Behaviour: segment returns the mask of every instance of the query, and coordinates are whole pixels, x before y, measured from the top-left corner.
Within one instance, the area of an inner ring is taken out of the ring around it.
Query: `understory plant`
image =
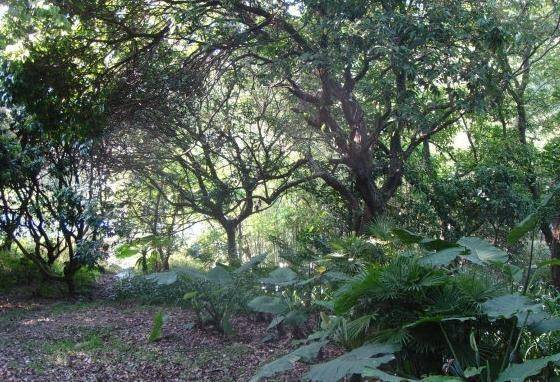
[[[261,294],[250,301],[248,307],[255,312],[271,316],[271,321],[268,330],[275,330],[282,333],[287,326],[297,339],[303,337],[310,316],[316,314],[323,308],[332,309],[331,299],[333,291],[337,289],[343,281],[349,281],[352,277],[365,269],[366,264],[379,260],[382,256],[381,250],[363,238],[355,236],[349,236],[332,240],[324,245],[307,246],[303,251],[295,251],[288,248],[280,255],[286,264],[272,271],[265,277],[259,279]]]
[[[410,248],[385,262],[371,264],[369,268],[347,282],[335,293],[332,301],[334,311],[322,311],[320,327],[303,342],[303,346],[293,352],[262,367],[254,377],[253,382],[290,369],[298,361],[313,363],[320,358],[322,348],[329,343],[337,344],[347,350],[344,354],[330,361],[313,365],[303,379],[312,381],[333,382],[349,378],[354,381],[364,378],[385,381],[420,380],[431,381],[521,381],[534,376],[546,380],[555,373],[554,366],[560,359],[560,354],[546,353],[547,348],[539,346],[539,340],[560,329],[560,321],[523,286],[530,281],[520,269],[508,263],[508,254],[483,240],[471,237],[463,238],[456,243],[449,243],[439,239],[427,239],[406,230],[394,230],[392,237]]]
[[[155,295],[159,296],[152,302],[171,304],[190,307],[195,312],[199,326],[211,326],[224,333],[231,335],[234,331],[230,321],[232,315],[247,311],[246,304],[254,294],[255,276],[253,272],[258,265],[266,259],[266,255],[259,255],[237,268],[228,267],[224,265],[217,265],[209,271],[205,271],[191,268],[178,268],[165,272],[154,273],[144,276],[133,277],[134,282],[144,287],[142,294]]]

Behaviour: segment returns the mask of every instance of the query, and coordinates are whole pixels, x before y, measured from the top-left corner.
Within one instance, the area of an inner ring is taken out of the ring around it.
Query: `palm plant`
[[[417,247],[415,251],[404,252],[382,264],[375,264],[346,283],[334,296],[334,315],[321,314],[322,320],[320,329],[308,337],[307,346],[335,342],[350,351],[339,358],[312,367],[306,378],[313,381],[337,381],[347,377],[372,377],[384,381],[415,380],[421,377],[427,381],[443,380],[466,381],[521,381],[533,375],[548,376],[548,365],[560,359],[560,353],[533,359],[528,359],[535,351],[529,351],[539,337],[560,328],[560,320],[554,317],[531,297],[511,292],[511,270],[508,266],[506,253],[478,238],[463,238],[457,243],[447,243],[437,239],[428,239],[404,230],[393,232],[400,242]],[[285,370],[275,363],[264,366],[255,378]],[[514,289],[522,290],[522,282],[514,282]],[[447,377],[428,377],[443,372]]]

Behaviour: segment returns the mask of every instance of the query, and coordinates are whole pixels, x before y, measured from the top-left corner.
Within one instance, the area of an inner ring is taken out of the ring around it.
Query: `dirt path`
[[[259,365],[284,353],[291,347],[290,338],[265,344],[261,343],[267,325],[241,317],[234,320],[234,326],[238,334],[234,336],[225,336],[209,329],[193,327],[194,317],[193,312],[176,308],[164,309],[168,316],[164,329],[164,338],[158,342],[152,343],[147,342],[153,316],[161,308],[150,306],[142,306],[129,302],[115,302],[105,299],[109,293],[110,281],[104,280],[105,284],[92,295],[96,298],[92,301],[60,302],[49,300],[16,300],[0,296],[0,381],[226,381],[248,381]],[[275,379],[275,381],[297,381],[301,370],[290,375]]]

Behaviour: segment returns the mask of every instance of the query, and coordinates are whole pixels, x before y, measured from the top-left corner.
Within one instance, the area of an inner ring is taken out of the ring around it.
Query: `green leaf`
[[[413,382],[414,380],[409,379],[389,374],[385,372],[375,368],[366,367],[362,373],[362,376],[365,377],[375,378],[375,380],[383,382],[403,382],[401,381]]]
[[[468,321],[475,321],[478,319],[475,317],[471,316],[468,316],[464,317],[450,317],[444,318],[441,320],[442,322],[453,321],[465,322]]]
[[[154,315],[151,331],[148,340],[149,342],[153,342],[157,341],[161,339],[163,335],[163,327],[165,319],[166,318],[163,312],[164,311],[160,311]]]
[[[523,270],[519,267],[515,265],[511,264],[504,264],[505,266],[506,273],[510,276],[513,281],[520,283],[523,279]]]
[[[263,313],[282,314],[286,313],[288,311],[288,307],[281,299],[277,297],[264,296],[260,296],[255,298],[248,303],[248,307],[254,311]]]
[[[548,266],[560,266],[560,259],[550,259],[541,262],[538,264],[538,268],[540,268]]]
[[[476,317],[469,316],[463,317],[447,317],[445,318],[441,316],[427,316],[429,317],[424,317],[417,320],[411,323],[404,325],[403,328],[410,328],[418,326],[423,324],[430,323],[440,322],[457,321],[461,322],[470,321],[475,321]]]
[[[392,233],[404,244],[414,244],[419,243],[424,239],[423,236],[414,233],[408,230],[400,228],[394,228],[393,230],[392,228]]]
[[[196,291],[192,291],[184,294],[183,299],[186,300],[191,300],[195,298],[198,294],[198,292]]]
[[[530,214],[517,224],[507,237],[507,242],[510,244],[514,244],[526,234],[531,231],[537,228],[538,225],[546,214],[547,210],[550,209],[553,203],[560,195],[560,184],[556,184],[542,199],[541,202],[537,208],[537,210]]]
[[[260,279],[260,281],[266,284],[282,286],[286,286],[294,284],[298,279],[298,275],[293,271],[289,268],[285,267],[286,268],[278,268],[270,273],[267,278]]]
[[[539,213],[533,212],[526,217],[513,228],[508,235],[507,240],[508,244],[512,245],[519,241],[523,236],[529,232],[534,230],[540,222],[541,218]]]
[[[449,264],[455,260],[459,256],[465,253],[465,247],[450,247],[425,256],[419,260],[419,263],[424,265],[439,266],[445,266]]]
[[[264,378],[270,377],[276,374],[292,369],[297,361],[301,361],[310,362],[316,358],[319,352],[327,343],[327,341],[319,341],[321,342],[316,342],[303,346],[284,356],[261,367],[255,376],[251,378],[250,382],[257,382]]]
[[[124,244],[122,245],[121,245],[115,249],[115,257],[119,259],[122,259],[134,256],[138,254],[138,249],[134,248],[129,244]]]
[[[465,379],[466,378],[470,378],[474,376],[480,375],[482,371],[486,368],[486,366],[482,366],[480,367],[468,367],[464,372]]]
[[[392,361],[395,358],[393,353],[399,350],[399,346],[391,344],[371,343],[355,349],[350,352],[343,355],[328,362],[312,366],[310,370],[306,375],[309,380],[321,382],[337,382],[349,375],[356,374],[362,374],[366,368],[374,368]],[[378,357],[372,358],[374,356]]]
[[[207,276],[207,279],[218,284],[223,285],[227,285],[232,283],[233,279],[231,275],[224,267],[220,266],[216,266],[208,272]]]
[[[226,335],[233,335],[235,332],[231,323],[229,314],[224,314],[221,320],[220,324],[223,331]]]
[[[522,282],[523,278],[523,270],[519,267],[515,265],[506,263],[493,263],[496,267],[500,269],[508,279],[508,280],[518,282],[518,283]]]
[[[168,272],[163,272],[155,273],[145,276],[146,279],[156,282],[159,285],[170,285],[176,282],[178,278],[178,274],[174,271],[170,271]]]
[[[308,317],[307,313],[302,310],[294,310],[292,311],[291,311],[285,316],[284,321],[285,324],[294,327],[302,326],[307,321]]]
[[[459,246],[455,243],[451,243],[447,241],[438,238],[436,239],[426,239],[422,240],[419,244],[424,248],[429,251],[441,251],[445,249],[454,248]]]
[[[508,257],[506,252],[494,246],[482,239],[474,237],[463,237],[457,243],[469,249],[470,255],[466,258],[475,263],[480,264],[503,263],[507,261]]]
[[[528,297],[517,294],[510,294],[506,295],[503,295],[489,300],[482,304],[482,311],[490,317],[493,318],[511,318],[517,314],[523,312],[532,311],[538,308]]]
[[[233,271],[233,273],[238,274],[240,274],[246,272],[255,268],[256,267],[261,263],[266,260],[267,256],[266,252],[265,254],[258,255],[253,257],[249,260]]]
[[[554,317],[550,317],[542,320],[530,323],[529,327],[531,331],[537,334],[542,334],[560,330],[560,319]]]
[[[319,306],[329,311],[334,311],[334,303],[333,301],[317,300],[313,300],[312,302],[312,306],[313,305]]]
[[[519,364],[512,364],[501,373],[499,375],[496,382],[505,382],[509,381],[514,382],[521,382],[530,377],[539,374],[549,363],[560,361],[560,353],[558,353],[553,355],[537,359],[529,360]]]
[[[349,275],[345,273],[338,271],[327,271],[327,272],[323,274],[323,277],[329,281],[335,282],[340,281],[348,281],[352,279],[353,278]]]
[[[268,326],[267,329],[268,330],[272,329],[279,325],[281,323],[282,323],[285,318],[285,316],[283,315],[279,315],[275,317],[274,318]]]
[[[439,376],[435,375],[437,376],[429,376],[425,378],[422,379],[421,382],[464,382],[465,380],[461,378],[457,377],[449,376]]]

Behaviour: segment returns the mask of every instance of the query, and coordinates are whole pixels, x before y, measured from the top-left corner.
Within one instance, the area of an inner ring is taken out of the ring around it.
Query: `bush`
[[[42,278],[41,274],[35,265],[30,260],[11,251],[2,251],[0,254],[0,290],[6,291],[17,286],[30,286],[33,282]]]
[[[156,282],[143,276],[134,276],[121,279],[115,283],[114,288],[115,293],[114,298],[118,300],[134,299],[143,304],[154,305],[176,305],[180,303],[185,292],[185,288],[179,284],[171,286],[167,285],[160,285]]]
[[[17,253],[10,251],[4,251],[0,253],[0,291],[8,292],[17,288],[18,291],[41,297],[61,297],[64,293],[64,285],[59,282],[54,282],[46,280],[44,276],[33,262],[27,258]],[[74,277],[77,293],[87,293],[94,284],[100,273],[96,268],[82,267],[76,273]],[[62,266],[56,262],[52,267],[62,270]]]
[[[155,273],[144,276],[137,276],[119,281],[115,287],[117,299],[130,298],[135,298],[143,303],[161,305],[172,305],[190,307],[195,311],[200,325],[211,325],[225,333],[232,333],[232,328],[229,320],[232,315],[247,311],[247,303],[256,292],[257,286],[253,270],[266,256],[258,256],[235,270],[219,265],[207,272],[191,268],[178,268],[168,272]]]
[[[347,353],[331,361],[313,366],[305,378],[314,381],[338,381],[353,375],[391,381],[411,378],[416,379],[443,372],[448,377],[434,377],[430,380],[479,381],[509,381],[513,377],[520,381],[532,376],[541,375],[546,377],[547,366],[560,360],[556,331],[560,331],[560,320],[557,316],[557,300],[554,296],[543,299],[521,293],[525,281],[521,269],[508,263],[507,253],[478,238],[463,238],[456,243],[448,243],[438,239],[426,239],[405,230],[396,230],[394,234],[401,243],[413,246],[413,251],[406,251],[382,263],[374,264],[341,287],[334,297],[334,314],[322,311],[320,329],[308,337],[303,347],[265,366],[258,372],[253,381],[287,370],[298,359],[313,361],[326,343],[333,342],[347,349]]]

